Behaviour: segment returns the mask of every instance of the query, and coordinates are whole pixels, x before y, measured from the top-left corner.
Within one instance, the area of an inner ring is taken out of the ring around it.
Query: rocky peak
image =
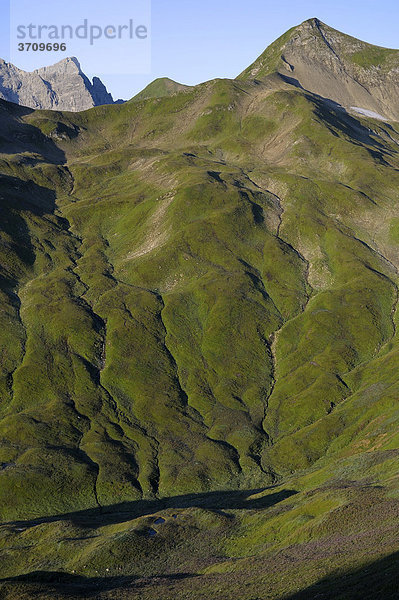
[[[52,109],[74,111],[85,110],[94,106],[113,103],[112,96],[97,76],[91,82],[81,69],[79,61],[74,57],[67,57],[56,64],[38,69],[32,72],[23,71],[12,64],[0,59],[0,98],[35,109]]]
[[[333,29],[316,18],[312,18],[289,30],[268,47],[262,55],[238,77],[242,79],[262,79],[276,72],[286,81],[339,103],[345,108],[351,110],[355,107],[370,111],[388,120],[399,120],[399,51],[375,46],[362,41]]]
[[[53,65],[37,69],[33,72],[40,74],[40,75],[58,73],[71,74],[82,73],[81,67],[79,62],[76,57],[68,57],[58,62]]]

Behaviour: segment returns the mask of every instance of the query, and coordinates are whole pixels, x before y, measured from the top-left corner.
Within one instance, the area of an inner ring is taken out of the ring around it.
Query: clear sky
[[[166,76],[186,84],[194,84],[217,77],[234,77],[250,64],[271,42],[288,29],[311,17],[317,17],[334,28],[374,44],[395,48],[399,48],[399,0],[244,0],[152,0],[152,13],[149,32],[152,50],[152,62],[144,61],[142,68],[147,72],[138,74],[135,66],[131,67],[133,58],[123,45],[118,46],[118,41],[113,41],[112,58],[116,73],[109,72],[110,54],[102,44],[95,57],[96,63],[81,49],[81,53],[71,52],[46,55],[36,52],[24,57],[15,53],[10,55],[9,32],[10,28],[9,5],[13,3],[13,10],[26,0],[0,0],[0,56],[9,61],[11,56],[18,67],[25,68],[28,60],[31,69],[50,64],[70,54],[76,55],[88,76],[99,75],[115,98],[130,98],[156,77]],[[107,0],[95,0],[95,15],[92,10],[93,0],[66,0],[66,4],[73,7],[78,21],[87,16],[95,22],[102,15],[122,13],[135,15],[135,0],[121,0],[114,2]],[[52,0],[50,18],[47,9],[47,23],[56,18],[61,5],[65,4]],[[43,2],[28,0],[39,14]]]

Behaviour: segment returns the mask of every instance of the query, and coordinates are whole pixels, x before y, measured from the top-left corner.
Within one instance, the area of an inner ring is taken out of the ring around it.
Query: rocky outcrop
[[[399,51],[375,46],[342,33],[324,24],[318,18],[313,18],[290,30],[273,43],[258,59],[239,76],[240,79],[259,79],[276,72],[286,80],[307,90],[332,100],[350,110],[360,109],[375,113],[380,118],[399,121]]]
[[[44,67],[31,72],[23,71],[12,64],[0,59],[0,98],[35,109],[53,109],[69,111],[80,111],[88,109],[94,106],[113,103],[113,98],[99,78],[94,77],[92,83],[82,71],[78,60],[73,57],[68,57],[52,66]]]

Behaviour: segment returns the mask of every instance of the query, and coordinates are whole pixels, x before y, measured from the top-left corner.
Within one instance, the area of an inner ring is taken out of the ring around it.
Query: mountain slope
[[[399,130],[397,125],[350,114],[343,108],[272,73],[257,79],[213,80],[174,95],[94,109],[78,114],[29,110],[2,101],[0,138],[2,227],[0,252],[2,305],[1,324],[0,486],[2,569],[1,591],[4,597],[203,598],[308,597],[334,593],[335,580],[342,575],[342,598],[394,597],[399,538],[394,524],[398,514],[398,318]]]
[[[135,96],[132,99],[132,101],[139,101],[151,98],[153,98],[169,96],[175,93],[186,90],[190,90],[190,86],[186,86],[182,84],[176,82],[170,79],[165,77],[166,78],[159,78],[150,83],[150,84]]]
[[[108,93],[103,83],[95,76],[92,83],[82,71],[76,57],[64,59],[54,65],[38,69],[30,73],[24,71],[0,59],[0,98],[25,106],[37,109],[54,109],[70,111],[82,111],[98,105],[113,103],[112,95]]]
[[[315,18],[309,20],[290,30],[277,40],[249,67],[240,75],[239,79],[258,79],[275,72],[295,80],[305,89],[335,101],[347,108],[355,107],[370,110],[388,119],[399,120],[399,103],[397,99],[399,90],[399,51],[373,46],[337,31]]]

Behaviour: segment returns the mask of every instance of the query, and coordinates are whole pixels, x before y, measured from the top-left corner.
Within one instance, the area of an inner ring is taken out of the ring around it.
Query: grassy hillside
[[[398,513],[398,354],[397,318],[399,246],[399,166],[397,125],[350,115],[340,107],[272,75],[261,81],[215,80],[170,96],[98,108],[80,114],[34,111],[0,103],[1,232],[0,426],[1,588],[4,598],[214,598],[347,598],[396,597],[394,587],[399,539],[393,523]]]
[[[147,86],[132,99],[133,102],[143,100],[150,98],[159,98],[169,96],[182,91],[190,89],[190,86],[186,86],[182,84],[176,82],[166,77],[156,79]]]

